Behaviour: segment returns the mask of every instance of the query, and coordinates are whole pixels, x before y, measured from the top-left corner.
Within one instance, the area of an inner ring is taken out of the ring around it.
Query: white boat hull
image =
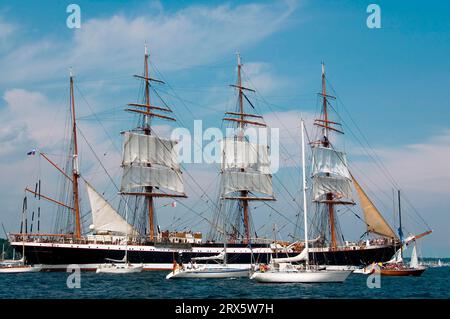
[[[190,269],[184,270],[177,270],[173,271],[166,276],[166,279],[189,278],[198,278],[219,279],[228,278],[249,277],[249,269],[231,268],[232,267],[221,268],[215,267],[213,268]]]
[[[278,271],[256,272],[251,275],[250,279],[254,280],[258,282],[267,283],[341,283],[345,281],[352,271],[350,270],[344,270],[342,271],[300,271],[296,272],[288,271]]]
[[[141,265],[112,265],[106,264],[108,265],[101,265],[96,269],[96,273],[117,274],[138,273],[143,271],[143,266]]]
[[[10,267],[4,267],[0,268],[0,273],[22,273],[37,272],[41,271],[42,267],[40,266],[12,266]]]

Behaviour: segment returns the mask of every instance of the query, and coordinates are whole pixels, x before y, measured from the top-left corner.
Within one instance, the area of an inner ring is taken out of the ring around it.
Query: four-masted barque
[[[23,249],[28,263],[41,265],[46,270],[62,270],[71,264],[78,264],[83,270],[95,270],[107,260],[123,260],[125,252],[128,263],[142,265],[145,270],[172,269],[174,260],[189,261],[192,257],[201,259],[222,253],[226,243],[227,265],[248,269],[253,262],[268,263],[272,255],[283,253],[288,257],[297,256],[303,248],[300,244],[285,247],[255,238],[252,228],[250,202],[256,201],[263,202],[275,200],[267,146],[249,141],[242,133],[247,126],[266,127],[263,116],[245,111],[245,104],[253,105],[247,93],[254,90],[243,85],[241,74],[242,63],[239,54],[237,65],[237,82],[231,86],[237,90],[238,100],[234,112],[227,112],[224,121],[234,123],[235,133],[222,141],[221,188],[216,206],[220,216],[227,216],[228,224],[216,219],[213,223],[221,234],[220,240],[205,241],[200,232],[179,232],[161,231],[158,226],[155,204],[159,199],[166,198],[181,202],[186,196],[181,166],[178,160],[178,141],[159,137],[153,128],[155,120],[177,121],[175,114],[165,102],[161,107],[150,102],[151,86],[165,83],[149,75],[149,55],[145,47],[144,73],[134,76],[143,82],[144,98],[140,103],[129,103],[126,111],[139,114],[139,125],[134,129],[123,133],[122,166],[122,180],[118,191],[122,208],[144,217],[132,223],[117,210],[83,176],[79,169],[76,114],[74,90],[74,76],[70,75],[71,145],[68,152],[71,159],[65,168],[61,168],[44,153],[39,154],[62,174],[70,190],[70,196],[66,196],[66,202],[41,194],[40,187],[34,190],[27,188],[26,192],[52,203],[71,216],[73,228],[65,233],[46,234],[28,232],[27,228],[16,234],[10,234],[11,245],[18,249]],[[322,66],[322,90],[323,108],[322,117],[313,123],[323,132],[321,138],[312,144],[313,161],[312,178],[313,200],[318,208],[316,213],[327,217],[323,232],[319,234],[319,240],[312,242],[308,251],[311,257],[318,265],[341,266],[356,266],[390,260],[399,244],[397,237],[348,170],[345,154],[334,149],[330,139],[330,132],[340,132],[337,123],[330,120],[327,109],[331,96],[326,93],[324,68]],[[352,185],[356,188],[364,214],[368,232],[380,236],[381,240],[372,242],[340,244],[336,228],[335,205],[354,205],[351,189]],[[83,233],[80,208],[80,181],[84,181],[88,197],[92,222],[88,231]]]

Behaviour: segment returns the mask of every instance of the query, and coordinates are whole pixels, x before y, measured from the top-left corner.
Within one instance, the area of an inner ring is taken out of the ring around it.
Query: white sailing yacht
[[[109,220],[109,230],[115,226],[110,224],[114,222],[120,226],[125,227],[125,254],[123,259],[119,260],[108,258],[105,259],[112,262],[99,265],[96,270],[96,273],[118,274],[133,273],[138,273],[143,271],[143,264],[131,264],[128,259],[128,248],[129,232],[136,233],[133,227],[128,222],[128,203],[125,201],[125,221],[114,209],[86,182],[89,197],[92,204],[104,200],[104,205],[100,205],[99,209],[108,211],[105,217],[114,217]],[[93,216],[97,216],[97,219],[104,217],[97,211],[95,214],[93,211]]]
[[[175,261],[173,271],[166,276],[166,279],[188,278],[219,279],[228,278],[249,277],[249,269],[244,269],[227,264],[226,245],[224,247],[224,251],[218,255],[206,257],[195,257],[190,259],[195,263],[190,262],[187,266],[183,265],[181,268]],[[215,261],[217,264],[202,264],[200,265],[196,264],[197,261]]]
[[[317,267],[311,266],[309,262],[308,224],[307,217],[306,179],[305,151],[304,130],[304,123],[302,119],[301,123],[302,139],[302,154],[303,176],[303,189],[304,221],[305,247],[303,251],[297,256],[285,258],[273,258],[271,261],[271,266],[268,270],[262,269],[253,273],[250,277],[250,279],[260,282],[267,283],[319,283],[344,282],[351,273],[351,270],[329,270]],[[291,263],[301,261],[305,261],[305,267],[298,267]]]

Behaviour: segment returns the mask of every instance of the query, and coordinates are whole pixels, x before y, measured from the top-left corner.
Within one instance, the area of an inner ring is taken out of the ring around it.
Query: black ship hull
[[[98,265],[106,262],[107,258],[121,260],[124,256],[125,246],[108,245],[71,245],[26,243],[25,248],[26,261],[30,264],[40,264],[49,270],[64,270],[69,265],[79,265],[82,270],[94,270]],[[143,246],[127,246],[129,263],[144,264],[144,269],[148,270],[171,269],[174,261],[188,262],[193,257],[201,257],[217,255],[223,250],[223,246],[217,245],[200,245],[181,248],[169,247],[163,248]],[[396,249],[392,244],[372,247],[358,247],[351,249],[344,249],[330,250],[317,248],[310,251],[310,260],[319,265],[342,266],[359,266],[366,265],[376,262],[386,262],[394,255]],[[292,257],[298,255],[298,251],[289,253],[281,252],[276,253],[266,245],[257,245],[250,250],[246,245],[235,244],[227,248],[227,263],[243,266],[249,266],[253,263],[268,263],[271,257]],[[22,249],[22,244],[18,242],[12,244],[18,251]]]

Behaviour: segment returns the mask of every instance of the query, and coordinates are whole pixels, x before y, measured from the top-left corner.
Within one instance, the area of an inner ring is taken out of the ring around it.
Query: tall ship
[[[247,269],[254,263],[267,263],[275,256],[296,257],[303,249],[302,240],[280,241],[273,238],[261,238],[256,235],[252,224],[252,202],[269,203],[277,200],[272,181],[268,146],[250,141],[243,132],[248,127],[266,127],[263,116],[250,111],[255,109],[248,93],[255,91],[243,85],[241,57],[237,58],[237,82],[231,85],[237,92],[236,110],[225,113],[224,121],[234,128],[233,134],[224,138],[221,145],[220,189],[213,207],[215,212],[209,222],[211,230],[206,239],[201,232],[187,231],[161,230],[157,222],[157,202],[168,199],[181,205],[186,197],[183,168],[178,159],[179,141],[160,137],[154,128],[156,121],[178,121],[173,111],[166,103],[158,106],[151,102],[151,87],[165,83],[149,75],[149,55],[145,47],[144,73],[134,76],[142,82],[142,99],[137,103],[129,103],[125,111],[137,114],[139,119],[137,127],[121,133],[123,140],[121,166],[122,173],[120,185],[116,185],[111,177],[111,184],[115,187],[120,200],[116,209],[80,170],[77,121],[73,73],[69,77],[70,97],[70,140],[67,159],[62,167],[44,153],[38,152],[62,177],[61,194],[57,199],[41,192],[41,180],[32,188],[26,188],[25,193],[38,203],[37,212],[28,212],[24,205],[26,217],[19,233],[9,233],[11,245],[18,251],[23,251],[28,264],[40,264],[46,270],[65,270],[68,265],[77,264],[84,270],[94,270],[106,260],[121,260],[126,252],[129,263],[142,264],[145,270],[171,269],[175,260],[188,261],[192,258],[210,257],[223,253],[226,244],[227,263]],[[309,255],[318,264],[333,267],[359,266],[390,260],[402,243],[349,170],[345,153],[337,150],[332,142],[332,133],[342,134],[339,124],[331,119],[328,108],[332,96],[326,92],[325,70],[322,64],[321,116],[313,122],[318,130],[317,139],[311,141],[311,203],[315,208],[316,228],[310,242]],[[366,239],[355,242],[344,242],[337,226],[336,206],[355,206],[354,191],[358,196],[366,227]],[[66,216],[65,228],[60,227],[53,233],[41,233],[38,219],[37,232],[29,227],[29,214],[32,219],[41,214],[40,201],[45,201],[55,205],[60,215]],[[80,198],[87,194],[90,210],[82,212]],[[92,221],[84,232],[82,225],[87,215]],[[124,218],[126,209],[129,217]],[[82,185],[86,192],[82,194]]]

